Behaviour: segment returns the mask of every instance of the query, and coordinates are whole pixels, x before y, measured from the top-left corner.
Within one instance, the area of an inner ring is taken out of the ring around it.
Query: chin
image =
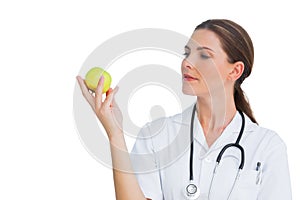
[[[210,97],[211,95],[212,94],[208,92],[210,91],[204,90],[203,90],[199,88],[196,90],[190,87],[182,87],[182,93],[186,95],[192,96],[203,97]]]
[[[197,96],[196,91],[191,88],[182,87],[182,93],[186,95],[195,96]]]

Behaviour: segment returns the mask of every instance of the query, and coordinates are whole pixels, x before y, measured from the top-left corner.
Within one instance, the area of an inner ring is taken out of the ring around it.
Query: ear
[[[234,81],[235,81],[243,74],[244,68],[244,63],[242,61],[238,61],[234,63],[233,62],[230,73],[228,75],[228,79]]]

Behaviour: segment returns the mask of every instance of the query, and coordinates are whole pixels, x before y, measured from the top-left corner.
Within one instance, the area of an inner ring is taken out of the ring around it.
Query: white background
[[[299,148],[299,119],[296,115],[300,112],[299,103],[299,47],[299,8],[294,1],[256,1],[207,1],[125,1],[13,1],[0,2],[0,65],[1,69],[0,88],[1,95],[0,102],[0,199],[10,200],[15,199],[114,199],[114,194],[111,170],[98,163],[85,149],[81,143],[74,124],[72,106],[75,78],[88,55],[100,44],[115,35],[138,28],[162,28],[172,30],[189,36],[196,25],[209,18],[226,18],[236,21],[246,29],[252,38],[255,46],[255,65],[251,77],[245,81],[244,88],[249,98],[257,119],[262,126],[275,130],[287,143],[294,199],[300,199],[300,193],[297,189],[300,184],[300,165],[298,156]]]

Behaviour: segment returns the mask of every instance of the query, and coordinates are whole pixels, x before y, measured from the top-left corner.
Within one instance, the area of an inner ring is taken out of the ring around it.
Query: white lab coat
[[[154,200],[181,200],[185,199],[185,187],[189,184],[190,142],[190,122],[193,106],[191,106],[181,113],[170,117],[159,119],[145,125],[141,130],[131,153],[132,163],[141,188],[147,198]],[[259,126],[254,123],[245,115],[245,128],[244,133],[240,142],[245,151],[245,164],[230,196],[230,200],[288,200],[292,199],[288,164],[287,160],[286,147],[282,140],[275,132]],[[195,117],[194,124],[194,147],[193,166],[194,180],[199,189],[201,194],[199,199],[208,199],[208,193],[213,174],[216,158],[223,146],[229,143],[234,143],[239,133],[242,121],[240,114],[237,112],[231,123],[227,126],[221,135],[209,149],[208,147],[201,126],[197,117]],[[211,187],[210,200],[224,200],[228,197],[234,181],[240,162],[240,151],[233,147],[225,152]],[[256,170],[257,162],[261,162],[261,177]]]

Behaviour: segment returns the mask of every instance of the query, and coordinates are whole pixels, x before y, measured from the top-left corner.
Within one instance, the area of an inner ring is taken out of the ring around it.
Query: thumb
[[[111,89],[111,87],[107,93],[107,96],[105,102],[104,101],[105,105],[105,106],[109,107],[113,107],[114,105],[114,96],[118,90],[119,89],[118,85],[117,87],[114,88],[116,89]]]
[[[108,88],[110,89],[106,92],[106,97],[113,91],[112,88]]]

